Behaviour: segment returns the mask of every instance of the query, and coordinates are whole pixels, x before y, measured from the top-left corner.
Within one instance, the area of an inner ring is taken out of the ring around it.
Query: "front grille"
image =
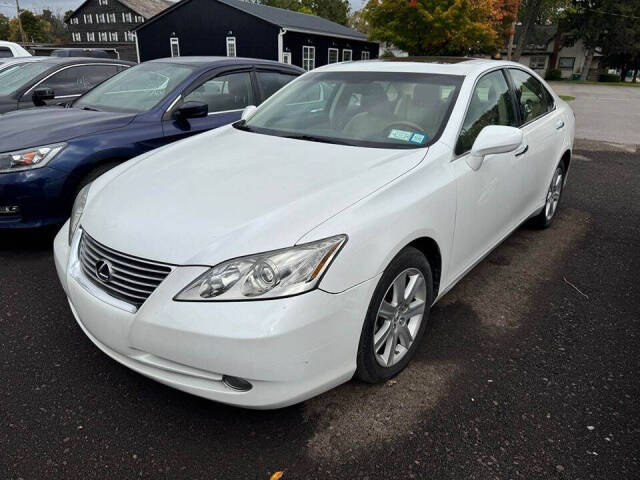
[[[79,257],[81,266],[84,273],[93,283],[110,295],[135,306],[140,307],[172,270],[171,266],[160,263],[142,259],[118,252],[97,242],[85,232],[83,232],[79,248]],[[107,272],[103,269],[102,279],[98,274],[99,266],[103,266],[108,263],[109,278],[105,278]]]

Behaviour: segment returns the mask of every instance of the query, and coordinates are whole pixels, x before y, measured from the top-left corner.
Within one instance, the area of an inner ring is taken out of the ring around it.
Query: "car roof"
[[[313,71],[350,71],[393,72],[422,73],[459,75],[466,76],[484,71],[494,67],[504,66],[523,65],[517,63],[483,58],[461,57],[394,57],[396,58],[365,61],[346,62],[324,66]]]
[[[155,59],[144,63],[171,63],[198,67],[219,66],[223,66],[244,65],[248,64],[255,65],[268,65],[285,67],[302,72],[305,71],[293,65],[280,63],[275,61],[259,59],[238,57],[210,56],[182,56],[179,57]]]

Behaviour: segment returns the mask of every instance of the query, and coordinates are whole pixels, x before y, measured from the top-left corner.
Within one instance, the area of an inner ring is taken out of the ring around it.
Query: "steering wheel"
[[[424,132],[424,128],[412,122],[403,120],[401,121],[397,121],[387,126],[382,132],[385,133],[389,133],[396,127],[409,127],[409,129],[415,132]]]

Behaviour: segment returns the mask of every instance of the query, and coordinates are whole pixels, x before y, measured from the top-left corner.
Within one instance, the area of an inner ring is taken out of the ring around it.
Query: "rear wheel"
[[[384,382],[401,372],[412,358],[423,335],[429,315],[429,310],[433,300],[433,286],[431,269],[425,256],[415,248],[407,247],[397,255],[382,275],[371,300],[361,335],[358,352],[356,377],[366,382],[373,383]]]
[[[539,228],[546,228],[550,226],[554,217],[557,212],[563,191],[565,175],[563,166],[558,164],[553,176],[548,190],[546,196],[545,206],[539,214],[532,219],[532,223]]]

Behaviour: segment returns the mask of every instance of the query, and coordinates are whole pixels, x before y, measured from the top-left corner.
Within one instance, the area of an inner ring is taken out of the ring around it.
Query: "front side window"
[[[219,76],[205,82],[190,93],[184,98],[184,102],[193,101],[205,103],[209,106],[209,113],[238,110],[242,109],[253,103],[250,75],[247,71]]]
[[[330,64],[339,62],[339,50],[336,48],[329,48],[328,53],[328,63]]]
[[[261,91],[262,91],[263,99],[267,99],[291,81],[296,78],[296,75],[277,72],[258,71],[256,74]]]
[[[344,50],[343,51],[343,57],[342,61],[345,62],[351,61],[352,59],[352,50],[346,49]]]
[[[458,94],[463,76],[391,72],[319,72],[301,77],[278,92],[247,121],[236,125],[239,128],[263,134],[331,143],[383,148],[418,148],[430,145],[437,140],[447,121]]]
[[[35,78],[50,68],[52,66],[36,62],[31,63],[24,63],[10,66],[0,71],[0,95],[10,95],[17,92],[22,88],[26,86]]]
[[[493,125],[516,126],[517,122],[514,113],[512,98],[507,82],[502,71],[494,71],[483,76],[477,83],[474,89],[468,109],[456,147],[455,152],[459,155],[470,151],[473,144],[482,129],[486,126]]]
[[[522,116],[523,123],[527,123],[547,113],[553,107],[550,104],[550,95],[538,80],[524,71],[516,69],[509,70],[511,76]]]
[[[116,65],[84,65],[67,68],[56,73],[40,84],[37,88],[50,88],[54,90],[56,97],[79,95],[101,83],[106,79],[116,74],[118,70]]]
[[[227,37],[226,40],[227,57],[235,57],[237,56],[236,51],[236,38],[234,37]]]
[[[304,70],[309,71],[315,69],[315,47],[311,46],[303,46],[303,62],[302,66]]]
[[[185,65],[169,64],[157,62],[148,62],[128,69],[109,79],[80,98],[74,103],[73,108],[84,108],[115,112],[124,112],[139,113],[150,110],[165,99],[173,90],[193,73],[193,68]]]

